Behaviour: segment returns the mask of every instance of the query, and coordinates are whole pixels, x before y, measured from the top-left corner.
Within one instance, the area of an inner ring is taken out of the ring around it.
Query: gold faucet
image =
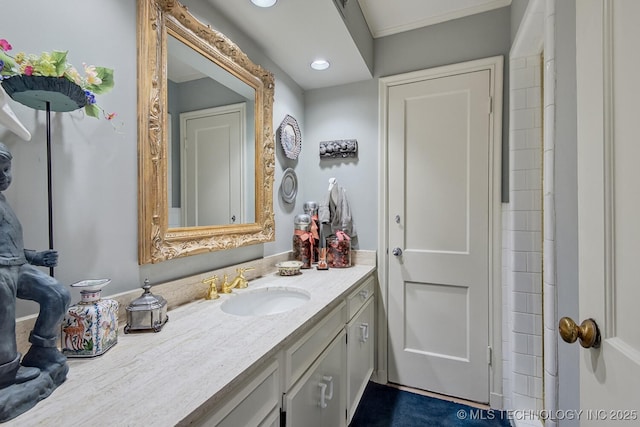
[[[227,283],[227,277],[225,274],[225,281],[222,286],[222,293],[231,293],[233,288],[243,289],[248,287],[248,280],[244,276],[245,271],[253,270],[255,267],[248,267],[246,268],[237,268],[236,271],[238,274],[232,281],[231,283]]]
[[[202,279],[202,283],[210,285],[206,296],[205,299],[209,300],[218,299],[219,295],[217,289],[217,283],[218,277],[219,276],[215,275],[211,277],[206,279]]]

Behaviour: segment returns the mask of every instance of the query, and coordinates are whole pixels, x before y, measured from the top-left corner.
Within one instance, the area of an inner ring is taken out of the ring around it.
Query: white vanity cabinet
[[[312,326],[301,332],[298,338],[276,354],[275,362],[260,370],[225,403],[216,405],[216,410],[209,415],[202,416],[195,425],[241,426],[332,427],[346,427],[352,418],[374,369],[375,314],[374,307],[375,279],[370,275],[344,297],[326,314],[311,322]],[[277,390],[276,382],[281,386]]]
[[[323,352],[296,384],[284,395],[283,406],[285,413],[285,426],[290,427],[304,426],[309,427],[341,427],[346,425],[345,413],[346,409],[346,374],[345,364],[346,334],[342,329],[338,335]]]
[[[375,333],[374,324],[375,320],[374,303],[374,280],[372,276],[347,297],[347,303],[351,316],[346,328],[347,336],[347,425],[351,422],[366,386],[373,372],[374,366],[374,341]]]
[[[335,308],[302,337],[284,351],[283,360],[284,369],[283,378],[284,392],[282,406],[282,415],[287,427],[307,426],[314,427],[338,427],[348,425],[353,415],[374,368],[374,300],[375,282],[373,276],[369,276]]]
[[[309,270],[298,276],[288,277],[271,274],[252,282],[249,289],[233,291],[238,294],[266,287],[293,287],[308,293],[310,298],[305,304],[289,312],[266,316],[237,316],[222,311],[221,304],[237,295],[224,295],[218,300],[201,300],[175,307],[170,314],[171,320],[159,334],[131,334],[123,337],[114,350],[94,361],[69,359],[70,375],[62,386],[27,412],[2,425],[8,427],[30,425],[79,425],[95,416],[95,408],[100,406],[112,425],[154,425],[252,427],[309,426],[343,427],[348,425],[371,373],[373,360],[375,287],[375,264],[363,262],[348,268],[325,271]],[[92,378],[94,387],[83,394],[83,405],[77,406],[77,390],[84,389],[84,378]],[[131,403],[132,386],[148,398]]]
[[[346,421],[346,336],[344,329],[347,314],[346,303],[342,301],[330,313],[321,319],[306,333],[284,351],[284,373],[283,378],[284,392],[282,406],[282,414],[286,427],[309,426],[318,426],[337,427],[344,426]]]

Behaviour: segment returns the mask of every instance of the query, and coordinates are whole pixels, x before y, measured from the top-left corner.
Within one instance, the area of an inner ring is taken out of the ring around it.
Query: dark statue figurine
[[[3,192],[10,186],[12,179],[11,165],[12,155],[4,144],[0,143],[0,422],[13,418],[31,408],[40,400],[46,397],[59,385],[65,381],[68,370],[66,358],[57,348],[57,342],[61,321],[67,310],[71,299],[70,292],[55,279],[34,266],[52,267],[57,265],[58,255],[55,250],[46,250],[39,252],[24,249],[22,227],[14,212],[8,203]],[[22,359],[17,349],[15,312],[16,298],[36,301],[40,306],[39,314],[29,337],[31,347]]]

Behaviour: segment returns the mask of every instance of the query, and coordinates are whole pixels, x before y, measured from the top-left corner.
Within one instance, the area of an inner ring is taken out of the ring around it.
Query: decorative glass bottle
[[[303,264],[301,268],[306,269],[310,268],[313,261],[313,236],[311,232],[311,217],[306,214],[300,214],[295,217],[294,222],[293,249],[293,255],[294,259],[302,262]]]
[[[327,259],[328,267],[333,268],[345,268],[351,266],[351,240],[349,235],[342,231],[336,231],[335,235],[328,236],[326,240],[327,246]]]
[[[110,283],[111,279],[91,279],[72,284],[71,286],[80,288],[81,298],[80,302],[70,307],[63,321],[61,333],[61,343],[62,353],[69,357],[93,357],[103,354],[117,343],[118,319],[119,303],[113,299],[101,299],[101,291],[103,287]]]
[[[319,232],[318,207],[318,203],[314,201],[308,201],[303,204],[303,209],[305,213],[311,217],[310,229],[312,236],[313,240],[312,251],[313,258],[312,259],[312,263],[317,263],[319,258],[319,246],[320,241]]]

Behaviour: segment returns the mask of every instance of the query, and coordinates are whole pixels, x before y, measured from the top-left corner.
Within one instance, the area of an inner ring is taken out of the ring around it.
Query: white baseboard
[[[514,427],[543,427],[543,423],[538,419],[532,420],[523,420],[513,419],[512,423]]]

